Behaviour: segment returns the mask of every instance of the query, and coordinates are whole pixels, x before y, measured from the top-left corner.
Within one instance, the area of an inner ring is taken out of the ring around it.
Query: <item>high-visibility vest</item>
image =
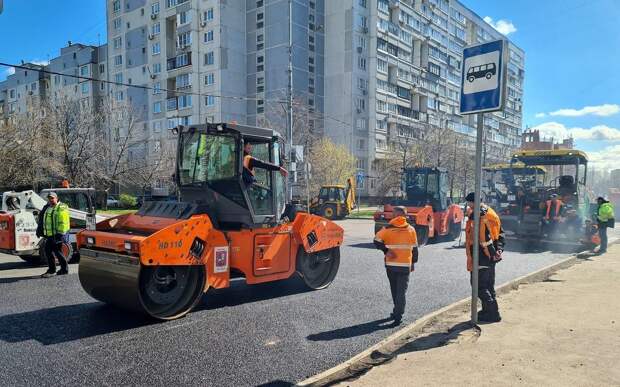
[[[553,202],[552,200],[547,200],[546,203],[546,214],[545,219],[549,220],[550,218],[551,220],[551,210]],[[556,200],[555,210],[555,214],[553,216],[554,219],[558,217],[559,217],[560,213],[561,207],[563,204],[561,200]]]
[[[251,155],[245,155],[243,160],[243,164],[244,168],[248,170],[251,175],[254,176],[255,173],[253,168],[250,168],[250,164],[252,157]]]
[[[470,271],[473,269],[473,256],[474,240],[477,239],[481,249],[487,258],[491,258],[490,248],[493,244],[493,241],[498,239],[501,227],[501,224],[497,215],[491,208],[485,207],[486,213],[480,217],[480,227],[478,239],[474,237],[474,217],[470,216],[466,225],[466,243],[467,265],[467,270]]]
[[[58,203],[54,206],[49,206],[43,215],[44,236],[49,237],[59,234],[66,234],[70,229],[70,218],[67,204],[62,203]]]
[[[375,235],[375,240],[384,244],[390,254],[386,254],[385,259],[385,265],[393,267],[404,267],[411,268],[413,261],[413,248],[417,246],[417,235],[414,227],[409,224],[404,216],[400,216],[393,219],[389,222],[390,226],[382,229]]]
[[[605,202],[600,205],[597,212],[597,216],[598,220],[602,222],[606,222],[613,218],[614,218],[614,209],[613,205],[609,202]]]

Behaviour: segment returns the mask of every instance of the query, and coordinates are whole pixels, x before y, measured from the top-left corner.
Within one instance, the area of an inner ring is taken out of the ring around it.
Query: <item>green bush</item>
[[[129,208],[136,207],[137,205],[137,198],[134,196],[127,194],[120,194],[119,199],[120,207],[125,208]]]

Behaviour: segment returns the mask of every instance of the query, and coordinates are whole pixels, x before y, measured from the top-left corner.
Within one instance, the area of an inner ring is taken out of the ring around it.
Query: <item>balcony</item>
[[[178,106],[177,99],[176,97],[174,98],[168,98],[166,102],[166,110],[168,111],[172,111],[177,110]]]
[[[192,65],[191,55],[192,53],[191,52],[187,52],[168,59],[167,62],[167,70],[169,71],[188,66]]]

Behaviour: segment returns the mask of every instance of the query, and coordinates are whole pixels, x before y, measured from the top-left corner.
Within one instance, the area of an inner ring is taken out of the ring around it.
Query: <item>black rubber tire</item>
[[[336,218],[337,217],[337,213],[336,208],[334,205],[330,204],[328,205],[324,205],[321,210],[321,216],[327,219],[332,220]]]
[[[475,78],[474,76],[470,76],[467,78],[470,83],[474,82]]]
[[[321,251],[314,253],[306,253],[301,247],[298,253],[297,260],[297,272],[302,278],[307,287],[314,290],[318,290],[326,288],[332,283],[339,269],[340,257],[340,249],[337,247],[330,249]]]
[[[447,237],[448,241],[453,241],[457,239],[460,235],[462,231],[461,228],[461,223],[451,223],[449,227],[449,231]]]
[[[424,246],[428,244],[429,238],[428,233],[429,235],[429,230],[427,226],[417,226],[416,228],[415,226],[418,242],[418,246],[420,247]]]
[[[191,311],[201,298],[204,292],[206,277],[204,266],[143,266],[140,270],[138,285],[140,301],[145,312],[156,319],[169,320],[178,318]]]

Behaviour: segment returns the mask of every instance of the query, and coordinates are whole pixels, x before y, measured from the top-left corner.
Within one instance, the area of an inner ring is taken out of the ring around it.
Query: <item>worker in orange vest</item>
[[[474,204],[474,193],[472,192],[465,197],[469,208],[468,213],[468,220],[466,226],[466,243],[467,269],[470,273],[473,269],[473,254],[474,244],[478,245],[479,251],[479,265],[478,296],[481,301],[482,309],[478,314],[478,321],[485,322],[497,322],[501,321],[494,287],[495,283],[495,267],[497,262],[501,261],[505,244],[504,233],[499,216],[493,209],[482,203],[480,207],[480,229],[478,237],[474,235],[474,218],[473,214]]]
[[[376,235],[374,241],[375,246],[384,253],[385,264],[387,275],[390,285],[391,293],[394,305],[393,311],[389,317],[394,320],[395,326],[401,323],[405,308],[406,302],[406,295],[410,274],[414,269],[414,264],[418,259],[418,254],[417,235],[414,227],[408,224],[406,216],[406,208],[401,206],[395,206],[393,209],[394,218],[390,221],[388,226],[380,230]]]
[[[243,172],[242,176],[245,183],[249,186],[256,182],[254,168],[258,168],[265,169],[269,171],[279,171],[284,178],[288,175],[288,171],[282,167],[271,163],[262,161],[256,158],[251,155],[253,146],[251,142],[246,142],[244,145]]]
[[[552,233],[560,222],[562,221],[562,217],[564,208],[564,204],[561,199],[559,199],[557,194],[551,194],[549,198],[546,202],[545,211],[545,215],[541,223],[542,229],[544,235],[548,235]]]
[[[61,183],[61,188],[70,188],[70,184],[68,180],[69,179],[63,178],[62,182]]]

